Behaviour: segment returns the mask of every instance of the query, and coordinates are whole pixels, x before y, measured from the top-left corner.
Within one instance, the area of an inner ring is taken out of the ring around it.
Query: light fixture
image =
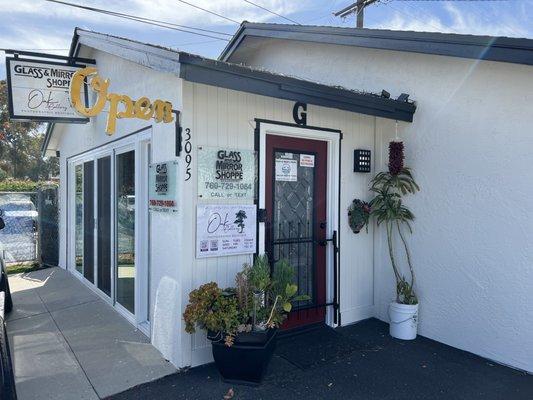
[[[354,149],[354,172],[368,173],[371,172],[371,150],[361,149]]]

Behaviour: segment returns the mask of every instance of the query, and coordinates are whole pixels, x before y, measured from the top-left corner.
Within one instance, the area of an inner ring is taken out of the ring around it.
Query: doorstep
[[[58,267],[8,277],[13,295],[14,309],[7,319],[7,328],[12,354],[17,392],[19,400],[40,399],[96,399],[103,398],[141,384],[163,377],[176,371],[149,342],[148,338],[134,327],[115,310],[69,273]]]

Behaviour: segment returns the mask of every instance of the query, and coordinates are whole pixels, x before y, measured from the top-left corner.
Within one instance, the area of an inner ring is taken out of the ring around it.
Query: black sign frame
[[[8,111],[10,120],[25,122],[33,121],[37,122],[64,123],[69,123],[84,124],[88,123],[91,119],[82,117],[78,118],[52,117],[32,117],[15,115],[13,107],[11,71],[11,62],[29,62],[38,64],[85,68],[86,67],[85,63],[83,64],[75,62],[68,63],[55,61],[39,60],[28,58],[21,58],[16,55],[13,57],[6,57],[6,77],[8,93],[7,97],[8,99]],[[88,107],[88,96],[87,85],[85,82],[85,103]]]

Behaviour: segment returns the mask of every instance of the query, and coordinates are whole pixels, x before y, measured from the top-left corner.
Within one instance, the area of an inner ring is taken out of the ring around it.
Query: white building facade
[[[373,149],[378,122],[385,119],[411,121],[416,109],[412,103],[399,101],[214,61],[124,39],[77,29],[73,41],[71,56],[93,59],[99,77],[109,80],[108,93],[124,94],[133,99],[162,99],[171,103],[177,117],[170,123],[118,117],[113,135],[106,134],[109,104],[86,124],[55,124],[50,127],[43,150],[49,155],[59,155],[61,176],[60,195],[60,266],[70,271],[148,336],[155,347],[177,367],[195,366],[211,361],[211,347],[203,332],[192,336],[185,333],[182,317],[190,291],[207,282],[215,281],[222,287],[232,286],[237,272],[258,253],[268,252],[276,259],[283,250],[280,244],[273,244],[271,228],[286,225],[284,234],[309,239],[308,245],[297,245],[307,253],[293,262],[303,269],[301,283],[313,297],[311,307],[298,312],[304,317],[293,328],[319,323],[332,326],[345,325],[374,316],[373,251],[372,228],[355,242],[346,217],[347,209],[354,197],[364,197],[371,175],[355,173],[353,153],[355,148]],[[256,208],[258,217],[249,223],[256,227],[254,248],[245,254],[203,257],[198,253],[198,211],[203,206],[250,205]],[[206,148],[255,152],[255,196],[246,200],[202,198],[198,170],[199,151]],[[177,163],[176,188],[176,212],[149,211],[151,165],[164,162]],[[274,179],[278,162],[289,160],[300,178]],[[274,220],[273,202],[285,212]],[[290,202],[293,195],[299,193],[310,195],[296,200],[300,205]],[[98,97],[89,88],[88,102],[94,104]],[[292,217],[301,219],[290,226]]]
[[[222,55],[221,59],[331,84],[373,92],[390,91],[392,98],[408,92],[417,102],[417,112],[413,124],[400,124],[399,135],[406,145],[406,164],[413,169],[422,192],[407,200],[416,217],[411,243],[420,303],[419,334],[526,371],[533,371],[533,291],[533,214],[530,207],[533,189],[529,184],[530,176],[528,162],[533,146],[533,138],[530,133],[533,122],[533,40],[425,33],[245,23]],[[385,238],[382,232],[374,236],[374,296],[372,304],[376,317],[388,322],[387,308],[394,292]],[[388,141],[395,137],[394,123],[378,119],[375,132],[376,170],[386,169]],[[353,237],[355,243],[362,237]]]
[[[417,217],[411,241],[420,299],[420,334],[527,371],[533,371],[533,326],[531,248],[533,229],[526,159],[533,143],[526,130],[533,122],[530,107],[533,86],[532,65],[354,46],[313,41],[305,31],[279,38],[257,33],[262,24],[244,24],[218,62],[103,34],[76,29],[70,56],[95,59],[99,77],[110,79],[109,91],[136,98],[162,99],[171,103],[176,116],[171,123],[119,118],[114,135],[105,134],[109,107],[85,124],[55,124],[49,129],[44,149],[47,155],[59,155],[61,175],[60,266],[69,270],[150,337],[153,345],[177,367],[195,366],[211,361],[211,347],[204,334],[185,334],[182,316],[190,291],[211,280],[223,287],[232,286],[237,272],[258,253],[266,252],[274,258],[282,250],[276,229],[291,218],[274,210],[303,208],[313,241],[308,250],[315,255],[301,285],[309,281],[315,307],[308,311],[300,324],[325,323],[331,326],[347,325],[373,316],[387,321],[387,306],[394,297],[393,278],[382,232],[373,226],[357,235],[348,227],[347,210],[353,199],[369,200],[368,185],[373,174],[386,168],[388,141],[395,136],[395,121],[407,149],[407,159],[422,190],[408,202]],[[256,206],[255,249],[244,254],[203,257],[198,254],[198,210],[208,206]],[[242,200],[200,197],[199,152],[208,148],[256,153],[255,197]],[[175,182],[176,212],[149,211],[151,165],[166,162],[177,163]],[[372,174],[354,172],[354,149],[371,150]],[[292,165],[297,181],[278,179],[277,162]],[[292,203],[293,193],[313,193]],[[301,239],[303,226],[288,225],[288,234],[299,229]],[[373,95],[385,89],[392,95]],[[404,92],[411,98],[394,99]],[[304,166],[302,156],[313,162]]]

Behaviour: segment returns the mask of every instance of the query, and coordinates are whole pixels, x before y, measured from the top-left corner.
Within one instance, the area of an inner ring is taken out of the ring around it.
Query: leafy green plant
[[[36,182],[28,180],[19,180],[8,179],[0,181],[0,192],[34,192],[44,183],[40,182]]]
[[[256,257],[252,266],[249,270],[249,278],[250,284],[255,292],[259,291],[263,292],[267,290],[271,283],[270,270],[270,266],[268,258],[266,255],[260,255]]]
[[[219,337],[223,337],[226,345],[232,346],[235,336],[253,329],[261,330],[279,327],[292,309],[293,302],[308,300],[308,296],[298,296],[298,286],[294,283],[294,270],[287,261],[278,262],[274,267],[273,277],[267,256],[258,256],[252,265],[245,264],[241,272],[236,275],[236,287],[222,290],[216,283],[212,282],[203,285],[190,293],[188,304],[183,315],[185,322],[185,331],[192,334],[198,328],[217,333]]]
[[[293,303],[303,301],[309,300],[309,296],[305,295],[298,295],[298,286],[294,282],[294,268],[289,264],[287,260],[279,260],[274,266],[273,280],[271,294],[272,298],[274,298],[274,304],[267,325],[280,325],[286,317],[286,315],[292,311]]]
[[[195,332],[197,326],[208,331],[221,332],[225,333],[225,339],[226,343],[232,343],[241,323],[240,313],[236,296],[226,293],[214,282],[210,282],[201,286],[197,289],[192,291],[189,296],[189,303],[186,308],[183,316],[185,321],[185,331],[191,334]]]
[[[354,199],[348,210],[348,218],[350,227],[354,233],[359,233],[365,225],[368,233],[368,226],[370,215],[371,210],[370,205],[366,202],[362,201],[358,199]]]
[[[410,169],[403,166],[403,142],[391,142],[389,149],[389,171],[378,173],[372,180],[370,184],[370,190],[375,193],[375,197],[370,201],[371,216],[375,218],[377,225],[385,225],[387,237],[389,254],[396,282],[397,302],[403,304],[417,304],[418,300],[414,290],[415,280],[415,275],[410,252],[405,235],[405,229],[412,233],[411,223],[415,218],[413,213],[403,203],[403,196],[416,193],[419,189]],[[395,233],[398,234],[404,250],[411,278],[407,279],[400,269],[394,250],[394,243]]]

